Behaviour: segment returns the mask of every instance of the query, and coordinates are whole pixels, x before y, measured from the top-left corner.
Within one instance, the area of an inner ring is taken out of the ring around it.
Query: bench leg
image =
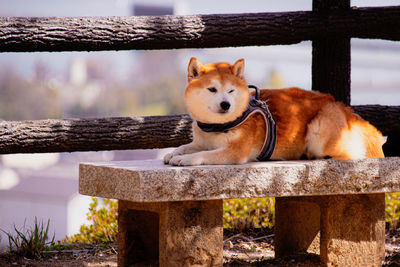
[[[328,266],[381,266],[385,251],[385,202],[384,193],[378,194],[342,195],[303,197],[284,197],[276,199],[276,256],[282,256],[297,252],[315,252],[315,246],[319,241],[321,261]],[[316,225],[319,216],[319,222],[320,240],[316,239]],[[311,221],[311,226],[306,224]]]
[[[222,266],[223,260],[223,226],[222,222],[223,210],[222,200],[211,200],[209,201],[169,202],[159,203],[138,203],[126,201],[119,201],[119,207],[118,266],[128,266],[138,262],[142,263],[159,264],[159,266]]]
[[[321,210],[321,258],[323,262],[333,265],[346,266],[381,266],[385,255],[385,197],[383,192],[379,194],[341,195],[324,197]]]
[[[275,197],[275,208],[275,237],[274,241],[275,247],[275,257],[282,257],[287,255],[305,252],[319,254],[320,224],[320,212],[318,204],[314,203],[313,198],[307,197]]]

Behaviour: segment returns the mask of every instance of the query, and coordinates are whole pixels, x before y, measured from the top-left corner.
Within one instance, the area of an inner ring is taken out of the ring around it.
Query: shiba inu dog
[[[165,164],[185,166],[190,165],[213,164],[240,164],[256,160],[262,152],[266,142],[266,137],[273,130],[267,124],[262,112],[254,112],[242,122],[229,130],[217,131],[206,131],[199,126],[204,125],[225,125],[237,120],[248,108],[252,98],[244,76],[244,60],[240,59],[233,64],[223,62],[203,65],[195,58],[191,58],[188,68],[188,83],[185,93],[185,104],[194,121],[192,126],[193,134],[193,142],[183,145],[164,157]],[[346,160],[366,158],[384,157],[382,146],[385,141],[382,135],[376,128],[356,114],[350,108],[339,102],[335,102],[332,96],[314,91],[308,91],[296,88],[272,90],[261,90],[260,99],[267,104],[276,125],[276,143],[271,144],[274,149],[269,158],[273,160],[293,160],[303,158],[311,159],[332,158],[338,160]]]

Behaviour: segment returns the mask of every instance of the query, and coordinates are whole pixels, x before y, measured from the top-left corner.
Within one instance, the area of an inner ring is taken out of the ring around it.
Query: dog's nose
[[[227,111],[230,107],[230,103],[226,101],[224,101],[220,103],[220,106],[222,110]]]

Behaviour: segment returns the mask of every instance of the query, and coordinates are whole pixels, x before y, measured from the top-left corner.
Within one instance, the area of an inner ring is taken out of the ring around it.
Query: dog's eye
[[[215,93],[217,92],[217,89],[213,87],[209,87],[211,88],[207,88],[210,92]]]
[[[234,92],[236,90],[233,89],[228,92],[229,94]]]

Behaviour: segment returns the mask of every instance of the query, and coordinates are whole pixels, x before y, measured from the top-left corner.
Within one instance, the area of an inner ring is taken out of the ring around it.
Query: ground
[[[224,230],[224,266],[308,266],[321,266],[317,255],[299,255],[281,259],[274,259],[273,233],[272,230],[260,230],[259,229],[239,233]],[[71,249],[46,252],[42,259],[33,260],[20,257],[4,252],[0,252],[0,266],[47,267],[79,267],[83,266],[98,267],[112,267],[117,266],[117,248],[116,244],[111,244],[107,246],[101,245],[96,245],[80,244]],[[396,231],[386,234],[386,258],[383,266],[400,266],[400,228]]]

